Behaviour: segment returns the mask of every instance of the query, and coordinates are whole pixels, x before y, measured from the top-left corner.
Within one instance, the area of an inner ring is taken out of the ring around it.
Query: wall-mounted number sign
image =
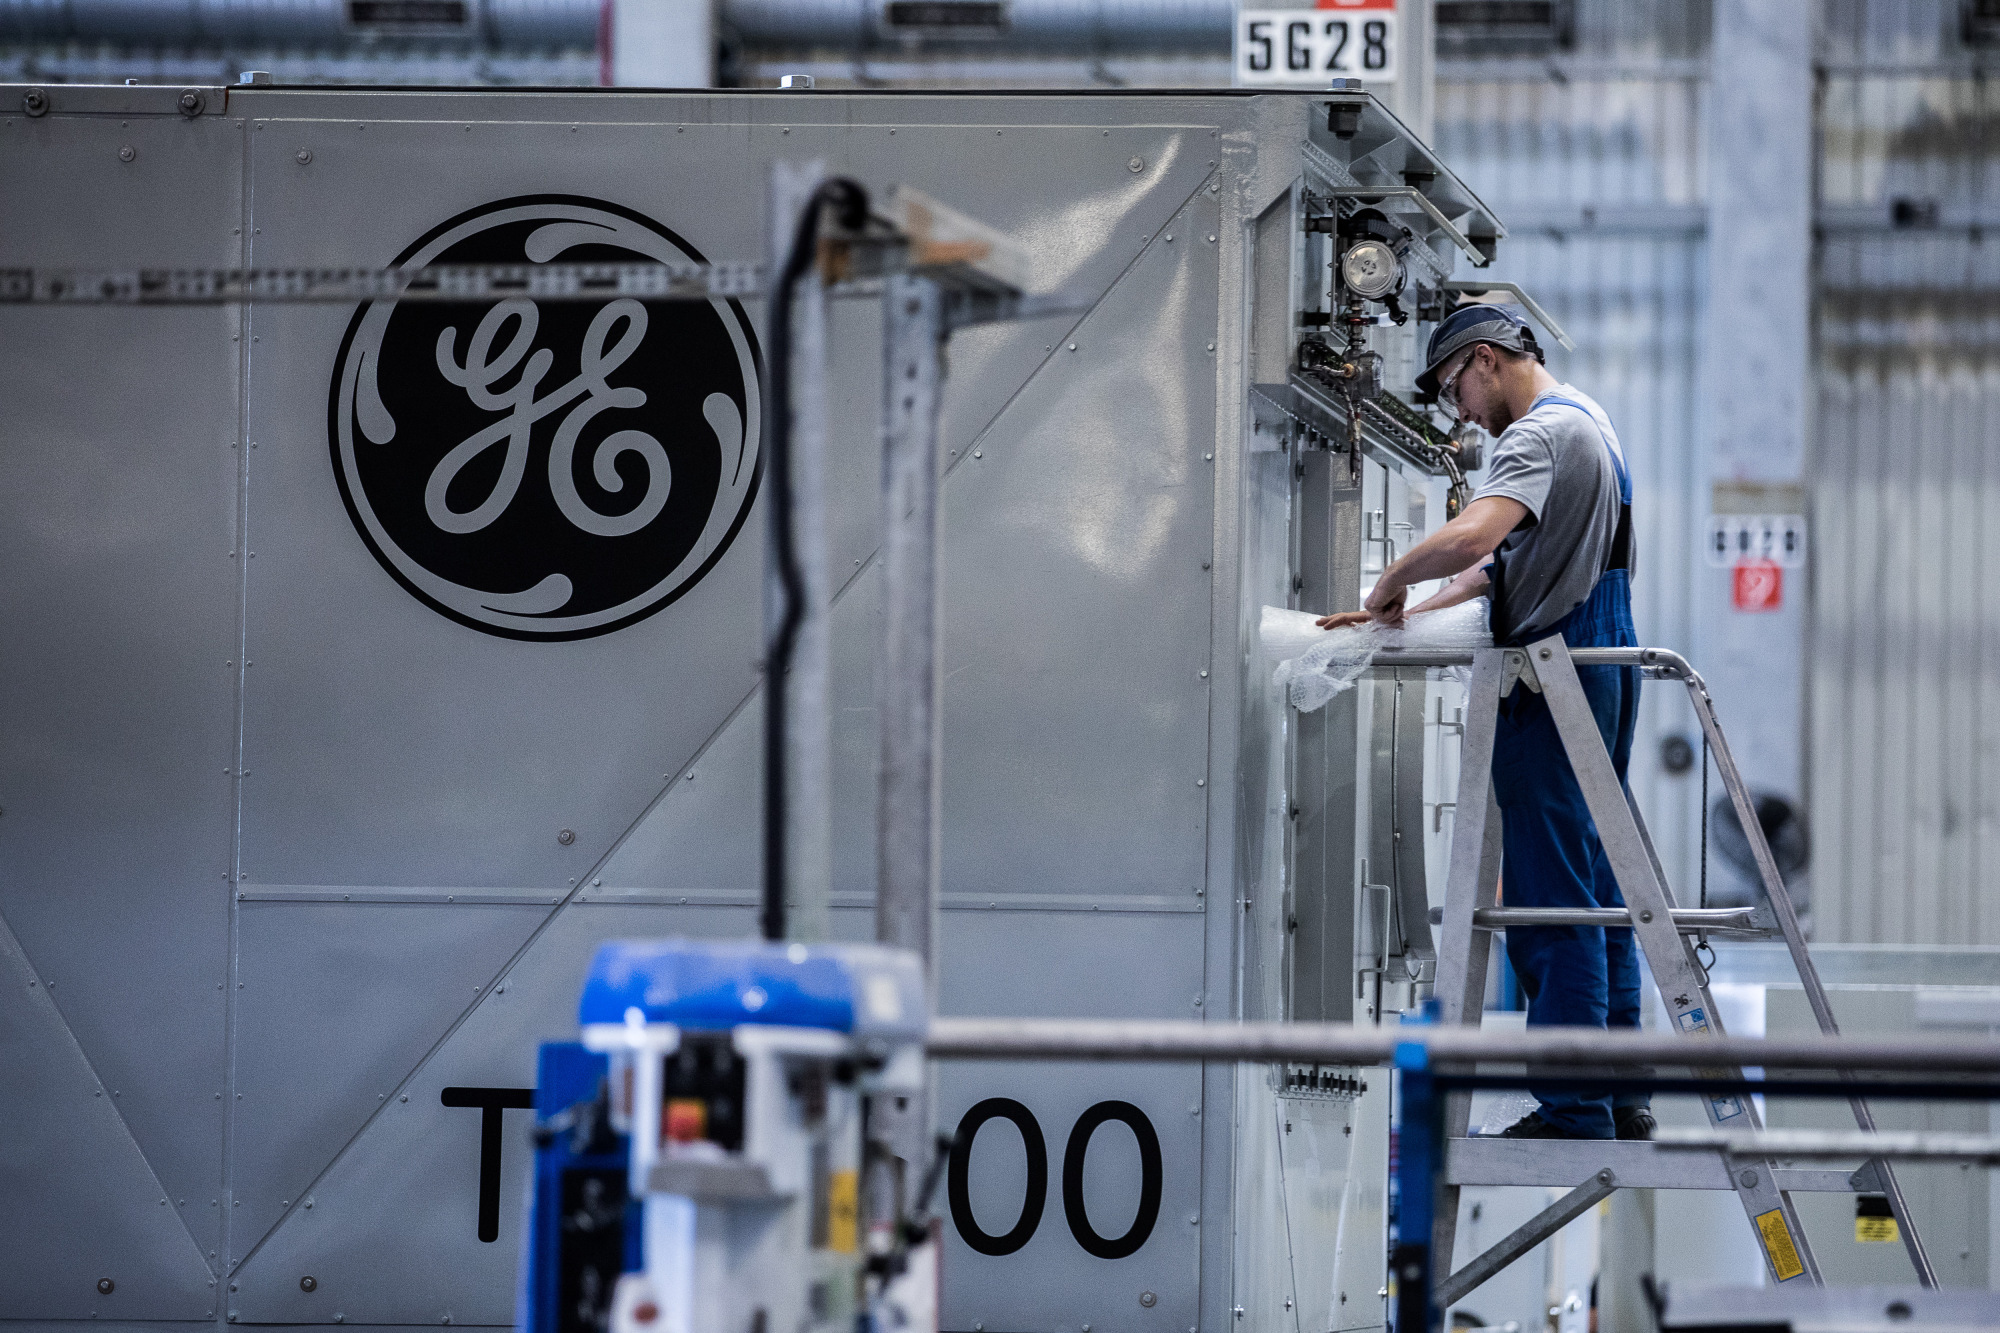
[[[1806,518],[1797,514],[1720,514],[1711,516],[1706,542],[1706,554],[1709,565],[1727,568],[1751,561],[1768,562],[1784,568],[1800,568],[1805,562]]]
[[[1241,8],[1237,14],[1235,32],[1235,82],[1240,86],[1326,88],[1333,78],[1360,78],[1366,87],[1395,81],[1398,45],[1396,0],[1319,0],[1317,8]]]

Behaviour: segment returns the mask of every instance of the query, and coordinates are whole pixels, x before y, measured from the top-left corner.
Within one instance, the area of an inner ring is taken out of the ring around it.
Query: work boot
[[[1544,1118],[1537,1112],[1532,1112],[1500,1132],[1499,1137],[1522,1139],[1578,1139],[1586,1137],[1568,1131]]]
[[[1614,1108],[1614,1122],[1617,1139],[1629,1141],[1650,1141],[1658,1123],[1648,1107],[1631,1106]]]

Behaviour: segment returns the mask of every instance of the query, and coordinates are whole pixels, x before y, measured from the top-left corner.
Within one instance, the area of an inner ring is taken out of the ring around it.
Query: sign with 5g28
[[[1393,82],[1396,77],[1398,38],[1396,0],[1318,0],[1318,8],[1238,9],[1235,30],[1235,82],[1240,86],[1262,86],[1326,88],[1333,78],[1359,78],[1369,85]]]

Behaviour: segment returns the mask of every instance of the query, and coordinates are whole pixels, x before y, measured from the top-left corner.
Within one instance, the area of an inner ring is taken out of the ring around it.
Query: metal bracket
[[[1517,682],[1524,684],[1532,692],[1541,693],[1541,685],[1526,651],[1518,649],[1507,649],[1503,655],[1503,668],[1498,697],[1503,700],[1507,698]]]
[[[1390,199],[1404,199],[1415,202],[1429,218],[1459,249],[1470,257],[1474,266],[1483,268],[1491,264],[1491,259],[1457,228],[1422,191],[1410,186],[1394,187],[1341,186],[1327,192],[1331,198],[1350,198],[1366,203],[1375,203]]]
[[[1518,284],[1510,282],[1471,280],[1447,280],[1439,284],[1440,291],[1475,292],[1505,292],[1516,298],[1545,330],[1555,338],[1565,350],[1574,350],[1575,344],[1557,322]]]
[[[1449,1307],[1615,1191],[1617,1184],[1615,1173],[1609,1168],[1604,1168],[1437,1285],[1434,1294],[1435,1305],[1440,1309]]]

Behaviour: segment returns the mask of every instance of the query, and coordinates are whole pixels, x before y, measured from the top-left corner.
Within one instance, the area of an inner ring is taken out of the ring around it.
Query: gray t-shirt
[[[1497,438],[1485,477],[1473,499],[1502,495],[1526,506],[1530,515],[1500,543],[1507,615],[1521,640],[1548,630],[1584,601],[1605,569],[1617,530],[1621,501],[1617,471],[1609,450],[1622,450],[1607,414],[1592,400],[1568,384],[1544,394]],[[1564,397],[1582,405],[1590,415],[1557,401]]]

